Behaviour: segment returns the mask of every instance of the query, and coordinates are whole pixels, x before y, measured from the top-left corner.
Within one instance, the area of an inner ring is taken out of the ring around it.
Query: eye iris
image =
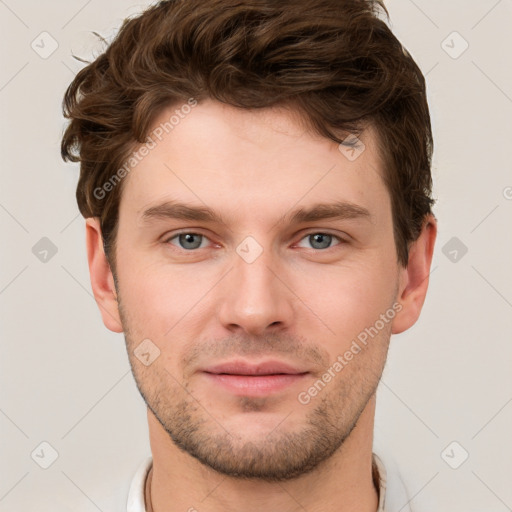
[[[332,236],[327,234],[317,233],[309,236],[310,242],[313,247],[317,249],[323,249],[328,248],[331,242],[332,238]],[[314,246],[318,243],[321,246]]]
[[[201,237],[202,235],[191,233],[187,233],[185,234],[180,234],[179,237],[179,241],[182,246],[183,247],[187,249],[195,249],[201,246]],[[194,238],[196,238],[196,240],[194,243]]]

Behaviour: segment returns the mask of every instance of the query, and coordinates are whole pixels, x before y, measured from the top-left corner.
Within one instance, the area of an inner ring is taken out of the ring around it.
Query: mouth
[[[249,363],[245,361],[237,360],[215,365],[202,370],[204,374],[213,385],[218,386],[237,396],[264,396],[281,391],[294,384],[304,379],[309,372],[280,361],[265,361],[258,363]]]

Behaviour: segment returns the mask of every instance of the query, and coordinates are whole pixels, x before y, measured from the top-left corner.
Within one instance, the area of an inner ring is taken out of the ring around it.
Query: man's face
[[[117,290],[128,353],[137,385],[152,412],[177,445],[213,469],[228,475],[275,480],[291,478],[315,468],[339,448],[373,396],[385,363],[399,281],[390,199],[384,182],[374,134],[370,129],[361,135],[365,150],[341,152],[337,144],[306,131],[293,115],[283,109],[247,111],[208,101],[196,106],[127,176],[120,205],[116,256]],[[310,213],[315,207],[342,204],[339,217],[292,217],[299,210]],[[212,210],[219,219],[190,218],[182,207],[171,208],[171,203]],[[136,355],[143,340],[146,363],[158,355],[147,367]],[[161,114],[154,127],[169,119],[176,106]],[[360,349],[348,360],[344,356],[355,340]],[[331,378],[323,378],[330,367]],[[167,202],[167,208],[155,208]]]

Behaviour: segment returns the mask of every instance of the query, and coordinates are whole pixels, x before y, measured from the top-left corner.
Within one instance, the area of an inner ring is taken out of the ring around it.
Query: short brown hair
[[[64,116],[70,120],[62,139],[61,152],[63,160],[80,161],[80,174],[76,194],[79,209],[84,217],[99,217],[105,250],[111,266],[115,266],[115,243],[122,183],[100,199],[93,193],[113,176],[136,146],[145,142],[152,122],[162,109],[194,98],[199,102],[208,97],[246,110],[282,105],[292,106],[316,133],[341,143],[347,134],[358,134],[367,123],[375,127],[384,168],[384,179],[391,198],[395,241],[399,264],[407,266],[409,246],[419,235],[433,204],[431,170],[433,143],[424,76],[415,62],[379,15],[390,16],[381,0],[166,0],[149,8],[138,17],[125,20],[117,35],[104,52],[79,72],[66,91],[63,103]]]

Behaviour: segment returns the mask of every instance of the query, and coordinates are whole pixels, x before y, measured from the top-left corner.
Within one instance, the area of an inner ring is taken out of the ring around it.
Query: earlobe
[[[408,329],[414,325],[419,318],[425,299],[428,287],[430,271],[434,247],[437,234],[437,221],[433,215],[428,215],[425,220],[419,238],[410,246],[407,268],[401,268],[400,284],[397,301],[401,304],[402,308],[393,321],[392,334],[398,334]]]
[[[97,217],[86,218],[86,242],[88,262],[91,284],[94,296],[100,310],[104,324],[109,330],[119,333],[123,332],[122,324],[120,318],[116,291],[113,277],[111,269],[104,251],[100,223]]]

